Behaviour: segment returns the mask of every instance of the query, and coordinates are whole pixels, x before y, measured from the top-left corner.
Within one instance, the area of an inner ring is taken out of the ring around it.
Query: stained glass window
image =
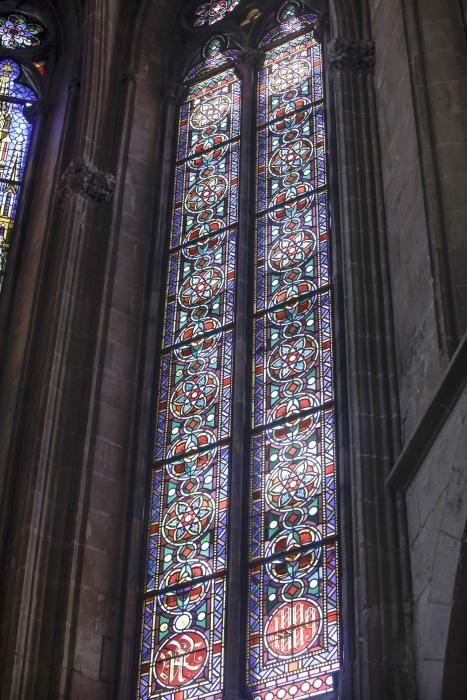
[[[333,673],[339,666],[339,628],[338,621],[333,366],[325,123],[321,48],[311,32],[286,38],[309,25],[313,19],[296,17],[298,3],[290,2],[279,13],[280,26],[269,35],[272,46],[266,46],[264,62],[258,77],[256,237],[253,384],[253,430],[250,472],[250,506],[251,514],[249,560],[248,684],[255,700],[294,700],[333,691]]]
[[[194,24],[195,27],[200,27],[212,25],[222,20],[225,16],[239,5],[239,0],[209,0],[208,2],[204,2],[196,8]]]
[[[238,475],[231,471],[231,443],[244,440],[249,448],[249,469],[248,536],[243,543],[248,562],[247,578],[246,673],[242,676],[253,700],[292,700],[331,693],[340,662],[333,361],[332,297],[330,269],[326,130],[321,47],[313,35],[317,16],[302,13],[300,0],[290,0],[279,9],[276,26],[260,42],[263,60],[257,76],[257,104],[244,105],[244,114],[256,114],[256,178],[249,196],[241,199],[250,223],[240,236],[241,244],[254,235],[253,294],[241,293],[245,308],[236,308],[237,276],[247,286],[248,269],[236,270],[244,256],[237,256],[240,172],[248,172],[252,162],[240,161],[240,120],[241,84],[236,72],[236,54],[222,35],[213,34],[202,50],[202,58],[187,75],[188,93],[180,109],[170,228],[166,233],[168,258],[162,326],[146,562],[138,698],[172,700],[223,697],[225,626],[233,622],[226,617],[229,521],[246,518],[229,501],[229,485]],[[252,391],[250,430],[232,436],[232,393],[236,336],[242,334],[242,349],[247,321],[238,330],[236,315],[251,319]],[[211,2],[198,6],[200,24],[214,22],[239,3]]]
[[[39,24],[35,22],[30,22],[24,15],[14,13],[7,16],[0,16],[0,38],[1,46],[9,49],[26,48],[38,46],[40,43],[40,35],[44,33],[44,28]]]
[[[21,82],[21,67],[9,57],[0,61],[0,291],[3,282],[19,196],[24,173],[26,159],[31,136],[32,125],[25,114],[25,110],[37,99],[33,90]]]
[[[139,698],[186,699],[190,698],[221,698],[224,657],[224,633],[230,464],[232,366],[237,234],[240,107],[240,83],[233,69],[225,66],[222,72],[206,77],[198,65],[180,111],[171,222],[163,324],[150,509],[139,689]],[[212,59],[212,50],[204,53]]]

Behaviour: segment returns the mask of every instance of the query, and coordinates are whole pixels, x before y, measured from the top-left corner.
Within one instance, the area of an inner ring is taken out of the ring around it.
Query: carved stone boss
[[[66,200],[73,193],[84,195],[94,202],[107,204],[111,202],[115,186],[115,175],[101,171],[92,164],[82,159],[77,159],[70,162],[62,175],[59,186],[60,200]]]
[[[364,72],[371,70],[374,65],[374,42],[370,41],[351,41],[337,38],[328,45],[327,56],[328,67],[333,72],[341,71]]]

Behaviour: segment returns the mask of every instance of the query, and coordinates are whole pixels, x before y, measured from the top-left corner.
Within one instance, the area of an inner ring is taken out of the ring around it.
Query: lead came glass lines
[[[250,498],[251,514],[249,556],[248,684],[255,700],[290,700],[333,691],[333,673],[339,668],[339,646],[336,533],[332,321],[329,270],[329,227],[327,201],[326,147],[321,48],[310,32],[288,40],[283,38],[288,25],[294,31],[301,22],[293,20],[295,3],[289,3],[291,9],[281,30],[283,43],[266,51],[258,83],[258,133],[253,392],[253,434],[251,448]],[[270,35],[277,41],[278,31]]]
[[[2,287],[20,192],[32,130],[32,125],[25,114],[25,110],[32,105],[36,98],[34,91],[21,82],[21,69],[19,64],[9,58],[0,61],[0,292]]]
[[[227,549],[228,485],[230,466],[231,401],[236,238],[237,233],[240,85],[232,69],[192,85],[180,113],[161,352],[162,354],[157,404],[142,631],[139,682],[139,699],[160,698],[167,700],[188,700],[192,698],[221,698],[222,690]]]

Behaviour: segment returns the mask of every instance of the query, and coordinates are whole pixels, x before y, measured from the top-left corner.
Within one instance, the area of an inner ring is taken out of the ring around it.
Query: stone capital
[[[365,40],[359,41],[351,41],[337,38],[328,45],[327,58],[328,68],[333,72],[339,72],[343,71],[358,72],[366,72],[372,70],[374,63],[374,42]]]
[[[76,159],[71,161],[63,173],[60,180],[59,187],[60,199],[63,201],[67,200],[72,194],[80,194],[97,203],[103,203],[107,204],[111,202],[115,186],[115,177],[113,174],[104,172],[98,169],[92,164],[83,159]]]
[[[329,32],[330,28],[330,19],[328,13],[320,13],[317,18],[313,30],[313,34],[315,38],[318,42],[322,44]]]
[[[250,67],[254,69],[259,68],[264,57],[264,51],[258,49],[254,49],[248,48],[241,51],[238,56],[235,62],[236,67],[240,72],[246,67]]]
[[[81,82],[79,78],[77,77],[76,77],[69,81],[68,88],[71,91],[75,91],[79,90],[81,86]]]
[[[162,97],[168,102],[177,105],[182,103],[186,99],[188,92],[188,85],[181,82],[173,81],[168,81],[164,87],[161,92]]]
[[[132,68],[128,68],[122,75],[121,80],[123,82],[136,84],[137,80],[137,74],[136,70]]]

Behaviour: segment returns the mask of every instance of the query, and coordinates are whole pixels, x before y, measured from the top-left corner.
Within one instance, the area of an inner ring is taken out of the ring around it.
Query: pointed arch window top
[[[41,44],[40,35],[44,33],[44,28],[41,24],[34,22],[29,22],[27,18],[23,15],[14,13],[7,16],[0,16],[0,40],[2,48],[14,49],[35,47]]]
[[[318,17],[313,14],[303,14],[303,8],[302,3],[298,0],[290,0],[282,5],[277,14],[277,19],[278,25],[264,36],[260,44],[261,48],[273,42],[283,40],[296,33],[303,32],[306,28],[313,29]]]
[[[222,67],[226,67],[234,61],[238,57],[238,52],[228,48],[229,45],[227,37],[220,35],[215,35],[206,42],[202,51],[202,62],[195,65],[187,75],[185,79],[185,83],[190,83],[200,80],[201,78],[217,71]]]
[[[210,26],[222,20],[227,14],[235,9],[239,4],[240,0],[210,0],[199,5],[195,12],[194,26],[198,28],[206,26]]]
[[[277,24],[263,41],[262,61],[245,61],[246,69],[236,70],[227,36],[213,32],[198,53],[198,63],[188,75],[179,114],[170,222],[166,231],[167,276],[164,288],[151,492],[148,496],[147,554],[139,671],[138,700],[222,700],[239,678],[252,700],[304,700],[334,692],[340,665],[340,645],[332,314],[326,132],[322,48],[313,33],[316,15],[302,15],[306,7],[298,0],[286,0],[275,17]],[[237,647],[238,634],[242,632],[246,665],[240,670],[241,657],[229,653]],[[237,548],[231,544],[246,516],[250,523]],[[222,18],[235,4],[211,1],[197,8],[222,7]],[[252,163],[243,153],[254,143],[255,176],[248,176]],[[233,486],[242,476],[248,461],[248,489]],[[249,346],[250,378],[244,379],[245,349]],[[246,613],[244,632],[236,625],[243,603]],[[245,580],[245,586],[237,586],[237,571]]]

